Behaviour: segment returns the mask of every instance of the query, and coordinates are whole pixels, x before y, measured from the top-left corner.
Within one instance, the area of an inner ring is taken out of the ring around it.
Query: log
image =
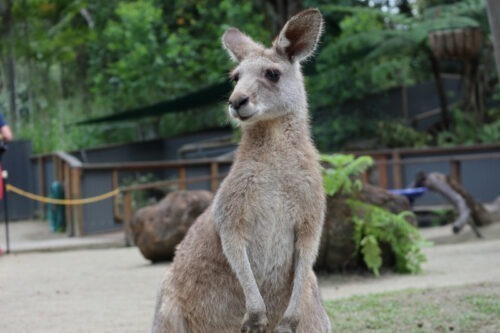
[[[483,205],[475,200],[461,185],[446,175],[438,172],[428,173],[429,174],[421,173],[417,174],[415,183],[415,187],[424,187],[439,194],[449,201],[454,207],[457,210],[458,216],[453,223],[453,233],[459,233],[468,222],[478,237],[482,237],[477,227],[480,226],[484,226],[492,223],[492,220]]]

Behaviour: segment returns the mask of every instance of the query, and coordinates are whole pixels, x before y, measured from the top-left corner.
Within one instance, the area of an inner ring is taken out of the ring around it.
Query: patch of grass
[[[468,286],[436,289],[414,290],[365,296],[357,296],[346,299],[333,301],[326,301],[325,305],[332,322],[332,332],[339,333],[365,332],[382,333],[396,333],[462,332],[487,333],[500,332],[500,284],[479,284]]]

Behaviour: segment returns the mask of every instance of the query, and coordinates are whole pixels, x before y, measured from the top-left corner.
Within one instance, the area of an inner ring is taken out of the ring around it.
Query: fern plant
[[[420,249],[428,244],[421,236],[417,228],[411,225],[405,218],[413,213],[408,211],[404,211],[398,214],[394,214],[382,208],[369,204],[363,203],[357,200],[348,200],[348,204],[351,210],[357,213],[353,216],[354,230],[354,238],[358,249],[362,252],[365,264],[373,271],[375,275],[379,275],[379,270],[382,264],[380,243],[384,243],[389,245],[395,257],[395,271],[403,273],[415,273],[421,271],[421,264],[425,262],[425,258]]]
[[[364,263],[377,277],[383,263],[382,254],[382,244],[388,245],[395,257],[395,271],[402,273],[418,273],[421,269],[421,265],[426,259],[421,249],[428,244],[422,237],[417,229],[407,221],[407,217],[413,213],[406,211],[396,214],[374,205],[366,203],[356,199],[356,195],[362,188],[362,183],[359,179],[359,175],[365,171],[373,164],[373,160],[367,156],[355,157],[351,155],[333,154],[335,155],[321,155],[322,161],[327,162],[332,167],[324,169],[324,187],[327,194],[331,196],[341,195],[353,197],[347,200],[347,205],[351,211],[352,221],[354,228],[353,240],[357,251],[355,255],[361,253]]]
[[[368,156],[362,156],[357,158],[353,155],[343,154],[336,154],[332,155],[322,155],[321,157],[322,161],[329,163],[332,167],[328,169],[324,169],[323,180],[325,191],[328,195],[334,195],[338,193],[350,194],[354,192],[362,189],[362,183],[357,177],[369,168],[373,163],[373,159]]]

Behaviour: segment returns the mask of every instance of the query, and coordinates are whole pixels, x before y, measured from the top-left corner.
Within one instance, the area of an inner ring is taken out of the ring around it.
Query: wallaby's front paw
[[[268,321],[265,312],[259,312],[257,313],[246,313],[244,317],[243,322],[241,329],[241,333],[266,333]]]
[[[298,325],[298,320],[290,318],[283,318],[276,329],[275,329],[273,333],[295,333]]]

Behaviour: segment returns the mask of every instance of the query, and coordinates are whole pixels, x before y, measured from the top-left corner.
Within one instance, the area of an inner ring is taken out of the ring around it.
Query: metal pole
[[[2,169],[1,168],[1,161],[0,163],[0,168],[2,172],[1,176],[3,180],[2,184],[3,190],[3,194],[4,214],[5,225],[6,237],[6,253],[9,254],[10,252],[10,247],[9,226],[8,210],[7,195],[6,184],[8,176],[8,172]]]

